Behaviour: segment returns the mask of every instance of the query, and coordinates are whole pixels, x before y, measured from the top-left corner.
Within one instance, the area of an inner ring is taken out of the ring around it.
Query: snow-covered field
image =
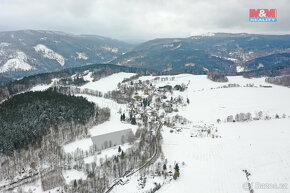
[[[289,117],[290,113],[290,89],[288,88],[274,85],[270,88],[260,87],[260,85],[270,85],[264,82],[264,78],[254,79],[247,79],[240,77],[228,77],[230,82],[224,83],[218,83],[210,81],[204,76],[182,75],[176,75],[174,81],[156,81],[157,86],[174,85],[183,83],[188,84],[188,88],[185,92],[174,91],[173,96],[181,95],[190,100],[190,104],[180,109],[178,114],[197,124],[201,122],[209,124],[213,124],[217,127],[220,138],[201,138],[191,137],[191,131],[188,129],[183,129],[177,133],[171,133],[168,128],[163,127],[163,151],[171,166],[176,162],[180,164],[185,163],[185,166],[181,168],[179,179],[163,186],[158,192],[171,193],[179,192],[186,193],[196,192],[203,193],[223,193],[228,192],[235,193],[250,192],[245,187],[247,181],[244,169],[251,173],[250,180],[253,185],[255,192],[283,193],[289,192],[289,187],[285,188],[290,181],[290,121]],[[272,117],[277,114],[281,117],[284,113],[288,116],[284,119],[260,120],[247,122],[225,123],[223,121],[229,114],[235,116],[236,113],[245,113],[250,112],[254,115],[260,111]],[[230,83],[236,83],[242,87],[226,88],[219,88],[219,87]],[[272,186],[270,189],[259,187],[259,185]],[[152,79],[155,77],[141,77],[142,80]],[[243,87],[250,83],[257,87]],[[219,118],[222,120],[219,124],[215,121]],[[272,188],[276,185],[281,187]]]
[[[260,111],[267,113],[271,116],[277,113],[281,116],[284,113],[290,116],[290,104],[289,100],[290,94],[290,89],[285,87],[275,86],[269,88],[259,87],[260,84],[264,85],[266,84],[263,79],[256,79],[252,80],[244,79],[240,77],[231,77],[230,82],[236,83],[242,86],[250,83],[254,83],[257,87],[240,87],[234,88],[212,89],[206,89],[202,91],[198,92],[193,92],[195,86],[189,85],[189,88],[186,94],[191,102],[189,106],[182,110],[180,114],[191,120],[206,121],[215,122],[218,118],[223,119],[230,115],[234,115],[238,113],[245,113],[249,112],[254,114]]]
[[[114,146],[116,147],[112,147],[108,149],[102,151],[98,154],[93,156],[86,157],[84,160],[85,164],[89,163],[96,162],[97,167],[98,166],[101,165],[101,160],[105,160],[107,158],[111,158],[112,156],[119,155],[118,150],[118,148],[119,146]],[[125,151],[132,146],[127,143],[126,143],[122,145],[121,144],[121,148],[125,153]]]
[[[54,83],[58,81],[58,79],[52,79],[52,82],[49,84],[47,84],[37,85],[32,88],[31,87],[31,91],[44,91],[51,87]]]
[[[90,147],[93,146],[93,142],[92,142],[91,138],[85,138],[83,139],[77,140],[64,146],[64,151],[67,153],[72,153],[76,151],[78,149],[85,151],[89,151]]]
[[[246,169],[251,173],[250,180],[253,183],[270,183],[272,184],[289,183],[290,177],[290,145],[289,140],[290,132],[289,127],[290,123],[290,119],[280,119],[282,120],[260,121],[255,121],[247,123],[228,123],[217,125],[221,138],[216,139],[208,138],[191,138],[189,130],[183,130],[180,134],[170,133],[168,129],[163,131],[164,144],[163,145],[163,151],[170,162],[176,162],[180,163],[185,162],[185,167],[180,170],[181,175],[179,179],[161,188],[160,193],[182,192],[187,193],[193,192],[208,193],[221,193],[228,192],[235,193],[250,192],[242,187],[247,182],[245,174],[242,170]],[[271,193],[278,192],[288,192],[288,189],[272,189],[268,190],[255,188],[255,192],[267,192]]]
[[[84,96],[87,100],[95,103],[99,106],[103,108],[106,107],[110,109],[111,113],[110,120],[105,122],[104,123],[91,128],[88,132],[93,136],[102,135],[107,133],[112,132],[123,130],[130,128],[135,132],[137,128],[137,126],[129,124],[121,123],[120,118],[120,114],[117,112],[121,109],[124,113],[126,110],[126,105],[116,103],[115,101],[108,99],[97,97],[86,95],[82,95],[80,96]]]
[[[63,175],[65,180],[67,184],[70,184],[73,180],[86,179],[87,176],[86,176],[84,172],[73,169],[71,170],[67,170],[63,172]]]
[[[118,83],[123,81],[126,78],[130,78],[130,77],[135,75],[135,73],[131,73],[119,72],[121,73],[116,73],[101,79],[97,81],[92,81],[82,86],[81,88],[86,88],[99,91],[105,93],[109,91],[111,91],[117,88]]]

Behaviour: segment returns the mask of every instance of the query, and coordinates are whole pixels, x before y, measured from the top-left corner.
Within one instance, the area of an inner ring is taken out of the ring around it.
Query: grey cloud
[[[286,0],[273,1],[267,0],[225,0],[221,1],[215,0],[114,0],[29,0],[0,0],[0,6],[1,10],[0,15],[1,21],[0,26],[0,30],[35,29],[43,29],[56,30],[77,33],[96,34],[124,40],[135,40],[140,39],[144,40],[163,37],[185,37],[193,34],[205,32],[237,32],[283,34],[290,32],[290,15],[288,10],[290,3]],[[248,18],[250,8],[276,8],[278,11],[278,23],[249,23]]]

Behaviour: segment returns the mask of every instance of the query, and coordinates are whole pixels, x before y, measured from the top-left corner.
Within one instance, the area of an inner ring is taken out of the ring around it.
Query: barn
[[[110,147],[123,144],[129,141],[134,135],[132,131],[132,129],[124,129],[126,130],[122,130],[108,133],[101,135],[91,137],[94,147],[99,150],[105,149]]]

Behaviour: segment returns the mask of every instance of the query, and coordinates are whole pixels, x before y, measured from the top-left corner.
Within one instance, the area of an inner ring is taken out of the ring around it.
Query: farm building
[[[125,130],[124,130],[108,133],[102,135],[94,136],[91,138],[94,146],[97,149],[102,150],[100,149],[105,149],[110,147],[118,145],[123,144],[130,141],[131,138],[135,136],[134,135],[131,129],[127,129]]]

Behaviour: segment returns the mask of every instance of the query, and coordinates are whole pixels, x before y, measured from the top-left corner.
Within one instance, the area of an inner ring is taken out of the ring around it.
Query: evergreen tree
[[[125,114],[123,114],[125,113],[121,114],[121,118],[120,119],[121,121],[125,121]]]
[[[179,167],[177,163],[176,164],[174,168],[175,172],[174,171],[173,179],[176,180],[179,176],[180,175],[179,171]]]
[[[165,172],[167,169],[167,167],[165,163],[164,162],[163,169]]]
[[[125,155],[124,151],[122,151],[121,156],[120,155],[121,159],[124,159]]]
[[[136,118],[134,116],[131,120],[131,124],[134,125],[138,124],[136,122]]]

